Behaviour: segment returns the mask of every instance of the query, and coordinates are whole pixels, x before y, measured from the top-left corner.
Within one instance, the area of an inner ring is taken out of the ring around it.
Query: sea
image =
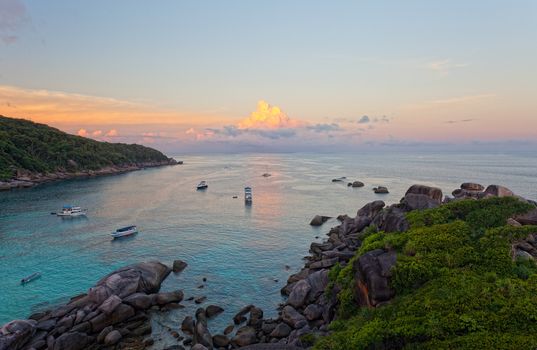
[[[390,204],[401,200],[409,186],[416,183],[440,187],[448,195],[463,182],[504,185],[523,197],[537,199],[537,154],[529,153],[371,153],[329,154],[294,153],[286,154],[216,154],[175,156],[184,164],[143,170],[117,175],[49,183],[29,189],[0,192],[0,325],[14,319],[26,318],[32,313],[58,305],[87,290],[101,278],[115,269],[142,261],[157,260],[171,266],[175,259],[185,260],[189,266],[179,274],[172,273],[163,283],[161,291],[184,290],[185,298],[207,296],[204,306],[215,303],[226,310],[208,323],[212,333],[221,333],[242,306],[253,304],[263,309],[266,317],[276,316],[278,304],[283,301],[280,292],[289,275],[301,270],[311,242],[323,240],[330,228],[338,224],[335,218],[340,214],[356,215],[357,210],[370,201],[381,199]],[[199,306],[191,301],[183,301],[184,308],[153,316],[153,337],[163,344],[171,341],[168,329],[178,329],[183,318],[194,313]],[[69,204],[89,209],[86,218],[63,219],[50,214]],[[133,237],[112,240],[109,233],[126,225],[138,225],[139,233]],[[320,227],[312,227],[308,223],[316,214],[335,217]],[[42,277],[26,285],[20,285],[20,279],[38,271]],[[244,203],[244,186],[253,188],[253,202],[249,206]],[[387,186],[390,194],[374,194],[372,187]],[[355,180],[366,183],[363,188],[351,188],[346,184]],[[201,180],[207,181],[209,187],[201,192],[195,189]],[[346,177],[346,181],[333,183],[332,178]]]

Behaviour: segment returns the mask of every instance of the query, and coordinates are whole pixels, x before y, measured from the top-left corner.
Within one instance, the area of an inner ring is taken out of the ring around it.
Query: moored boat
[[[23,285],[33,281],[41,277],[41,273],[37,272],[34,273],[22,279],[21,280],[21,284]]]
[[[197,190],[205,189],[208,188],[208,183],[207,185],[206,181],[201,181],[197,186]]]
[[[245,201],[248,205],[249,204],[251,203],[253,199],[252,195],[252,191],[251,187],[245,187],[244,192],[245,190],[245,196],[244,194]]]
[[[56,215],[62,217],[70,217],[85,216],[87,212],[87,210],[80,207],[79,206],[65,205],[60,212],[57,212]]]
[[[111,233],[112,238],[116,238],[128,236],[132,235],[138,232],[137,227],[138,226],[133,225],[131,226],[129,226],[118,229],[114,232]]]

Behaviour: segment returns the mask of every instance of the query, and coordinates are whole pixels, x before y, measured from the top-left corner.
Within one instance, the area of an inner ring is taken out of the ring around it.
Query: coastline
[[[310,247],[310,253],[302,269],[289,277],[281,293],[288,298],[279,308],[279,316],[274,319],[263,319],[263,310],[253,305],[248,305],[241,309],[222,333],[211,335],[207,327],[207,320],[218,315],[218,306],[209,304],[204,300],[185,299],[182,291],[158,293],[159,286],[170,272],[170,268],[158,263],[140,263],[122,268],[106,276],[85,294],[72,298],[70,302],[46,312],[31,315],[29,320],[14,321],[3,326],[3,334],[22,334],[26,337],[19,348],[52,349],[114,348],[139,349],[150,348],[158,340],[151,337],[150,314],[181,307],[180,301],[200,303],[195,315],[185,317],[180,329],[167,330],[178,342],[168,349],[182,349],[192,346],[192,349],[235,348],[247,347],[256,344],[264,344],[266,349],[297,349],[310,347],[310,340],[330,334],[327,326],[335,319],[338,305],[336,285],[331,285],[330,269],[337,264],[341,267],[350,264],[361,244],[363,233],[370,227],[387,232],[405,231],[409,226],[404,215],[410,211],[434,208],[458,199],[468,199],[477,200],[494,197],[518,197],[505,187],[492,185],[484,189],[481,185],[465,183],[453,192],[454,198],[444,197],[440,189],[416,184],[409,188],[403,199],[398,203],[388,206],[381,200],[371,202],[359,209],[355,218],[343,214],[338,217],[340,224],[331,228],[327,234],[328,238],[321,243],[313,242]],[[366,254],[352,263],[356,270],[362,272],[358,277],[362,293],[358,297],[361,306],[372,307],[386,305],[395,295],[389,286],[390,270],[396,263],[396,257],[393,252],[377,249]],[[518,217],[511,220],[510,225],[531,224],[534,218],[526,222]],[[178,263],[173,272],[180,273],[187,265]],[[12,349],[4,346],[0,337],[0,349]],[[133,279],[133,274],[141,276],[139,280]],[[524,200],[534,205],[534,201]]]
[[[86,170],[74,172],[60,171],[45,174],[41,173],[34,173],[27,171],[19,171],[17,175],[13,178],[5,181],[0,181],[0,191],[8,191],[14,189],[21,189],[34,187],[40,184],[71,179],[79,179],[102,176],[113,175],[117,175],[129,172],[141,170],[148,168],[182,164],[171,157],[167,161],[147,162],[132,164],[108,166],[97,170]]]

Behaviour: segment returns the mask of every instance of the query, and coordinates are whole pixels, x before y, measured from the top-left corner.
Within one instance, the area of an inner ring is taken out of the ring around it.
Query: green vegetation
[[[34,173],[46,173],[60,170],[70,172],[86,170],[94,170],[113,165],[117,166],[148,162],[167,161],[167,157],[159,151],[136,144],[131,145],[116,143],[100,142],[78,136],[70,135],[48,126],[21,119],[14,119],[0,116],[0,180],[11,179],[15,174],[17,169],[22,169]]]
[[[397,263],[393,269],[392,286],[396,291],[396,296],[390,304],[376,308],[359,308],[355,305],[352,263],[342,269],[338,264],[330,273],[330,280],[342,289],[338,296],[340,304],[338,312],[339,319],[331,324],[333,334],[318,340],[314,349],[346,350],[351,349],[531,349],[537,348],[537,268],[533,260],[513,260],[511,256],[511,244],[537,231],[537,226],[514,227],[505,225],[506,219],[515,214],[528,211],[532,206],[517,199],[507,197],[453,202],[436,209],[411,212],[407,216],[412,228],[404,233],[369,232],[355,258],[373,249],[382,248],[393,249],[398,252]]]

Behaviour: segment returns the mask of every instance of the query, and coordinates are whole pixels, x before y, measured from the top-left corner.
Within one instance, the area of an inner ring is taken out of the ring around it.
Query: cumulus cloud
[[[21,0],[2,0],[0,3],[0,41],[7,45],[13,43],[18,39],[19,31],[24,24],[29,21],[29,18],[25,6]]]
[[[93,137],[97,137],[102,135],[102,130],[95,130],[97,131],[93,131],[92,134]]]
[[[279,107],[269,105],[266,101],[262,100],[258,102],[257,109],[251,113],[249,117],[239,122],[237,127],[240,129],[267,129],[290,128],[296,127],[300,124],[298,122],[290,119]]]
[[[110,137],[114,137],[118,136],[118,133],[116,129],[112,129],[108,131],[105,135],[105,136]]]
[[[363,124],[368,123],[370,122],[370,118],[366,115],[362,116],[359,120],[358,123]]]
[[[83,129],[79,129],[77,133],[78,136],[84,137],[88,137],[89,134],[88,134],[87,130],[82,128]]]

